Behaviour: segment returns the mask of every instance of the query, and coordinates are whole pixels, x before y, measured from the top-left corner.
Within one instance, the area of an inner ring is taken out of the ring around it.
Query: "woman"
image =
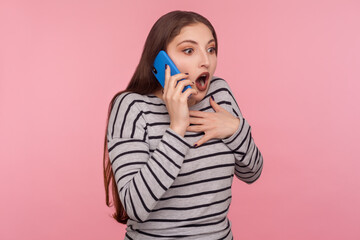
[[[241,180],[249,184],[258,179],[262,171],[263,159],[251,136],[249,124],[243,117],[228,85],[224,80],[213,76],[216,68],[218,46],[215,30],[209,21],[200,15],[192,12],[175,11],[162,16],[154,25],[147,38],[139,64],[126,90],[117,94],[110,103],[104,150],[104,174],[106,193],[106,203],[110,207],[109,196],[110,181],[112,185],[112,193],[116,212],[113,216],[117,221],[128,224],[125,239],[172,239],[176,238],[193,239],[232,239],[231,227],[227,215],[231,200],[231,186],[234,173]],[[152,73],[152,65],[159,50],[165,50],[178,68],[181,73],[170,77],[170,66],[165,67],[165,85],[163,90]],[[183,92],[183,88],[188,85],[192,87]]]

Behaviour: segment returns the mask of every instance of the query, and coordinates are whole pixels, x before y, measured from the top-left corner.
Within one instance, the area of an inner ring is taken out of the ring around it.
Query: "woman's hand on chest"
[[[194,144],[195,147],[199,146],[211,139],[217,138],[219,139],[223,139],[231,136],[235,133],[239,126],[240,122],[239,118],[237,118],[216,103],[211,96],[210,100],[210,104],[215,112],[189,111],[190,117],[190,122],[191,126],[187,127],[187,131],[196,132],[203,132],[206,134]]]

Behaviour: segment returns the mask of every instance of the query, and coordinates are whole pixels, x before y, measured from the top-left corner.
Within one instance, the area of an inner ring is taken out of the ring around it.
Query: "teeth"
[[[199,76],[197,80],[198,81],[200,86],[203,87],[205,86],[206,80],[208,76],[207,74],[203,74]]]

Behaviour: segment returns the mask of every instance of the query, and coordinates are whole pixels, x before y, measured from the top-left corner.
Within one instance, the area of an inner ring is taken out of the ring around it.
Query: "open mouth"
[[[209,74],[208,72],[204,72],[200,74],[198,78],[197,78],[195,82],[196,84],[197,89],[201,91],[203,91],[207,89],[208,82],[209,78]]]

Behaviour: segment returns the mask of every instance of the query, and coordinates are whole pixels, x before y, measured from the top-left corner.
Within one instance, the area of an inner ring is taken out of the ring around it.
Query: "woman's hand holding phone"
[[[188,97],[192,94],[197,94],[197,90],[193,88],[188,88],[186,91],[182,92],[185,86],[190,85],[194,85],[194,82],[188,79],[188,75],[184,73],[181,73],[171,76],[170,71],[170,67],[166,64],[165,75],[165,82],[163,95],[163,99],[166,105],[170,118],[170,128],[177,133],[182,136],[184,136],[187,128],[190,124],[190,120],[188,104]]]

